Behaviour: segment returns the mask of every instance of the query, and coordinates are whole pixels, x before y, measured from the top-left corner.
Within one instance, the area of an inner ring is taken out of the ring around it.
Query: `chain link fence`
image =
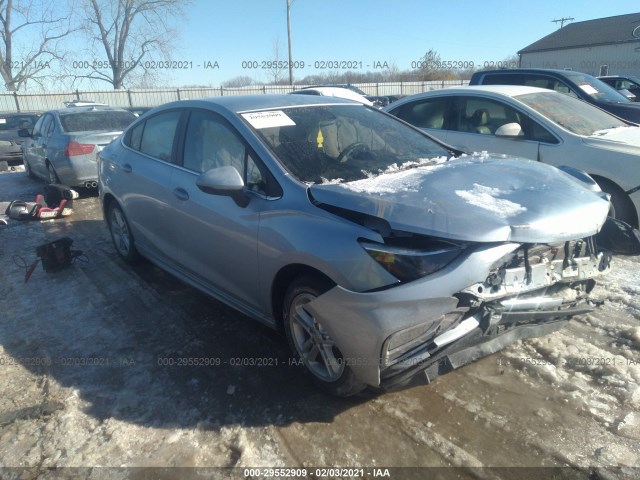
[[[0,95],[0,111],[9,112],[44,111],[63,107],[65,102],[77,100],[89,100],[114,106],[129,108],[143,108],[156,106],[173,101],[211,97],[256,94],[264,94],[289,93],[305,86],[299,85],[292,86],[286,85],[258,85],[236,88],[213,87],[191,88],[172,88],[87,91],[75,91],[52,93],[29,93],[11,92]],[[351,84],[369,95],[381,96],[394,95],[409,95],[426,91],[454,86],[468,85],[468,80],[449,80],[445,81],[427,81]]]

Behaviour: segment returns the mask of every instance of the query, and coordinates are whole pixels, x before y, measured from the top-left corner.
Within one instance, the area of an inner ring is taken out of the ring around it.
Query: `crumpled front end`
[[[543,244],[497,244],[473,246],[470,253],[458,259],[440,271],[420,279],[376,292],[360,293],[336,287],[304,306],[326,329],[342,353],[345,364],[351,367],[358,378],[371,386],[387,388],[406,383],[419,376],[428,382],[436,376],[497,351],[519,339],[544,335],[562,327],[571,316],[586,313],[594,309],[588,295],[595,285],[595,278],[609,271],[611,258],[607,251],[599,251],[592,236],[585,239]]]

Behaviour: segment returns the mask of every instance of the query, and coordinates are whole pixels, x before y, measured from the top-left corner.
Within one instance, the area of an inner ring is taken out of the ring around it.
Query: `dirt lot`
[[[384,394],[367,393],[348,400],[333,399],[312,388],[298,366],[291,365],[284,338],[174,279],[146,262],[133,269],[116,259],[96,197],[83,192],[71,218],[42,222],[11,222],[0,231],[0,478],[196,478],[281,476],[282,472],[248,471],[244,467],[306,467],[308,477],[371,477],[389,467],[390,478],[638,478],[640,474],[640,261],[636,258],[616,258],[612,274],[595,289],[605,303],[596,313],[574,319],[566,329],[543,338],[518,343],[508,349],[438,379],[435,383]],[[38,244],[69,235],[88,258],[57,274],[46,274],[39,265],[27,285],[18,255],[31,264]],[[0,209],[13,199],[32,200],[42,186],[19,171],[0,174]],[[316,471],[316,467],[363,468],[355,471]],[[216,468],[174,469],[164,467],[241,467],[229,470]],[[182,366],[192,358],[209,366]],[[424,469],[406,467],[458,467]]]

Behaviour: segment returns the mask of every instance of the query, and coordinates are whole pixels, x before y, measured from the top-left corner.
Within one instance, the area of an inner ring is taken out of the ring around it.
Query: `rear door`
[[[170,223],[172,196],[170,185],[171,174],[175,167],[177,133],[185,111],[181,108],[161,112],[140,123],[128,132],[123,141],[127,147],[121,159],[114,163],[117,172],[112,176],[118,180],[110,185],[119,198],[133,232],[137,244],[148,254],[165,263],[172,263],[180,251],[175,242],[175,226]]]
[[[32,137],[29,142],[27,155],[32,169],[37,175],[46,178],[48,174],[47,171],[46,160],[47,160],[50,137],[54,129],[54,119],[52,113],[47,113],[39,120],[34,129]]]
[[[442,96],[435,98],[424,98],[403,104],[394,109],[389,110],[391,114],[427,132],[442,142],[447,142],[449,125],[449,110],[450,100],[454,97],[446,96]]]

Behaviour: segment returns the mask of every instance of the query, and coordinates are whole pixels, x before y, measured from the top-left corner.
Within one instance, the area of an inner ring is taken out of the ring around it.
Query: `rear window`
[[[4,131],[21,129],[25,128],[28,129],[32,129],[38,119],[38,115],[12,115],[8,116],[0,116],[0,131]]]
[[[65,132],[103,131],[116,132],[122,131],[138,117],[127,111],[110,111],[88,111],[73,113],[60,114],[60,121]]]

